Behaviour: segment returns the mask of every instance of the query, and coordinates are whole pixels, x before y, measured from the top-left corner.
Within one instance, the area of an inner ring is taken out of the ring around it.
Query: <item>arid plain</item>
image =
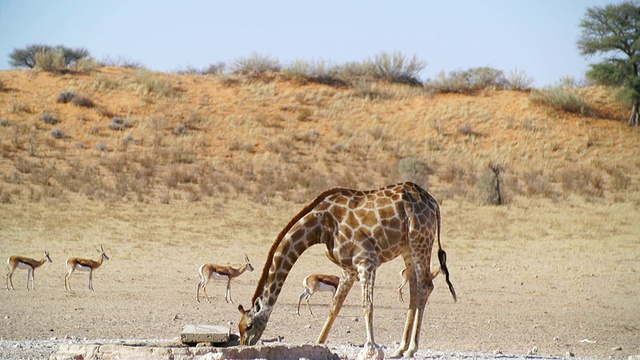
[[[442,277],[437,277],[423,326],[421,349],[525,354],[536,346],[538,355],[619,358],[640,354],[640,131],[626,125],[624,109],[605,88],[578,88],[597,111],[589,116],[572,115],[532,103],[527,92],[487,90],[469,95],[432,93],[420,88],[373,82],[366,89],[307,83],[278,74],[256,78],[146,73],[134,69],[102,68],[88,74],[54,74],[31,71],[1,71],[0,114],[0,256],[21,255],[40,258],[46,249],[54,261],[35,270],[36,291],[25,290],[26,270],[17,270],[13,280],[17,290],[0,292],[0,339],[164,339],[177,337],[183,325],[204,323],[228,325],[237,332],[238,304],[249,304],[271,244],[283,226],[318,193],[335,185],[366,189],[410,179],[423,184],[442,203],[442,240],[459,300],[454,304]],[[291,271],[263,338],[295,343],[315,342],[331,301],[326,292],[311,298],[315,318],[302,307],[300,318],[294,313],[303,277],[312,272],[339,274],[339,269],[325,258],[322,246],[307,250]],[[403,263],[398,259],[380,267],[375,288],[375,330],[377,343],[391,347],[400,339],[407,303],[399,303],[396,291]],[[247,254],[256,270],[232,280],[233,304],[224,303],[224,284],[213,281],[207,289],[213,303],[194,301],[199,266],[206,262],[238,266]],[[365,338],[360,306],[360,288],[355,285],[329,337],[329,342],[362,344]],[[74,256],[96,258],[101,244],[110,258],[94,273],[94,293],[88,290],[86,272],[71,276],[72,292],[64,292],[65,259]],[[504,206],[486,205],[488,164],[500,164]],[[75,91],[93,102],[91,108],[57,101],[60,92]],[[42,120],[45,113],[58,120],[55,124]],[[151,77],[157,84],[150,87],[141,76]]]

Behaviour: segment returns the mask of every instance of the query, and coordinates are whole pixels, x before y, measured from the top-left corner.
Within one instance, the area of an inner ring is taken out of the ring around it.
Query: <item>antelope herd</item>
[[[247,255],[245,253],[244,263],[237,268],[207,263],[200,266],[198,271],[200,279],[196,289],[196,301],[200,302],[199,294],[202,289],[208,302],[212,303],[206,291],[207,284],[213,279],[226,280],[225,302],[233,303],[230,291],[231,280],[241,275],[246,271],[255,271]],[[317,292],[331,292],[333,297],[339,284],[340,278],[334,275],[320,274],[310,274],[303,279],[302,284],[304,289],[298,300],[296,315],[300,317],[300,307],[302,300],[306,300],[309,313],[314,316],[309,302],[312,295]],[[34,274],[35,270],[47,262],[53,263],[48,251],[45,251],[42,259],[38,260],[22,256],[10,256],[7,260],[8,272],[5,277],[7,290],[15,290],[12,280],[13,275],[16,269],[24,269],[28,270],[26,287],[29,291],[29,282],[31,278],[32,289],[35,290],[35,283]],[[69,277],[76,271],[89,272],[88,288],[94,292],[92,277],[93,272],[103,264],[103,260],[109,260],[102,245],[97,250],[100,254],[97,260],[72,257],[66,261],[67,271],[64,278],[65,291],[71,291]],[[397,291],[399,295],[399,301],[403,303],[402,289],[409,280],[404,268],[400,273],[403,280]],[[431,274],[433,279],[439,272],[439,268]]]

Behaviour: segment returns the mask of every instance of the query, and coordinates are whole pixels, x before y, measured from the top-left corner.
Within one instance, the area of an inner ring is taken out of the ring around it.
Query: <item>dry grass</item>
[[[11,71],[0,73],[5,89],[1,94],[0,118],[5,121],[0,129],[0,154],[11,161],[1,164],[3,174],[20,174],[20,181],[4,176],[3,191],[5,200],[38,199],[70,192],[105,201],[137,201],[166,203],[180,199],[196,203],[212,197],[245,196],[265,204],[276,198],[303,203],[316,192],[332,186],[372,187],[403,180],[420,182],[443,200],[455,198],[479,204],[486,202],[487,158],[510,165],[504,174],[503,191],[510,196],[541,197],[555,200],[574,195],[598,201],[638,201],[639,168],[636,129],[626,127],[624,123],[557,112],[530,100],[526,92],[494,91],[472,96],[432,93],[417,87],[364,80],[345,88],[316,83],[302,83],[289,76],[271,75],[258,81],[252,76],[232,75],[161,74],[142,69],[106,68],[84,75],[64,75],[26,71]],[[598,88],[581,89],[582,98],[600,113],[623,119],[625,112],[609,93]],[[33,173],[37,163],[47,163],[48,172]],[[85,99],[74,106],[65,105],[77,98]],[[56,120],[58,124],[42,119],[43,113]],[[233,82],[217,80],[231,75]]]

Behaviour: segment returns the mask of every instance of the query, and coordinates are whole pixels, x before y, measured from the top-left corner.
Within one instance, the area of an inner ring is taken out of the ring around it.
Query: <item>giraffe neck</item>
[[[265,271],[268,271],[266,279],[254,298],[260,297],[267,308],[272,309],[275,304],[287,277],[292,267],[305,250],[312,245],[316,244],[318,241],[311,241],[305,237],[295,238],[287,236],[280,244],[265,266]],[[295,250],[300,248],[299,252]]]

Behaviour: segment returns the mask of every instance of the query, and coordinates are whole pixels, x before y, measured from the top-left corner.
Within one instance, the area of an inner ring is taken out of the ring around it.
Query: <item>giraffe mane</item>
[[[281,231],[272,245],[269,252],[257,287],[252,300],[252,307],[260,293],[264,288],[268,275],[276,250],[285,236],[292,227],[296,223],[313,209],[328,196],[336,193],[351,190],[344,188],[332,188],[325,191],[318,195],[313,201],[308,204],[295,216],[288,223]]]

